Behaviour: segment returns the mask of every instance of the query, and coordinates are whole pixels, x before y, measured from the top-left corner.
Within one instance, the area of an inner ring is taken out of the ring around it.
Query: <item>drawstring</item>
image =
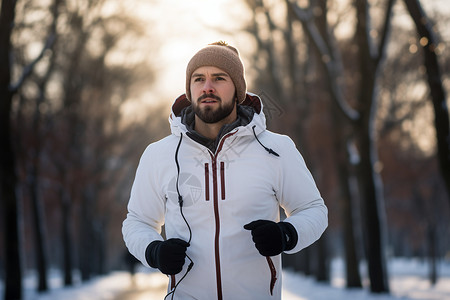
[[[180,169],[178,158],[178,154],[181,143],[182,142],[183,134],[181,133],[180,139],[177,146],[175,154],[175,161],[177,168],[176,188],[178,196],[178,199],[180,210],[181,215],[185,222],[188,228],[189,232],[189,238],[188,243],[190,243],[192,238],[192,231],[189,224],[186,219],[183,212],[182,207],[183,209],[183,199],[180,193],[179,189],[179,185]]]
[[[253,131],[253,135],[254,133],[255,138],[258,142],[268,153],[276,156],[279,157],[279,154],[277,153],[273,150],[272,149],[265,146],[264,146],[258,138],[255,132],[255,129],[256,125],[253,125],[252,129]]]
[[[186,224],[189,231],[189,238],[188,243],[190,244],[192,237],[192,231],[189,224],[184,215],[183,210],[183,199],[179,191],[179,183],[180,171],[180,167],[178,159],[178,154],[182,140],[183,136],[182,132],[175,152],[175,161],[177,169],[176,188],[178,196],[178,201],[180,209],[180,213],[183,219]],[[184,279],[194,266],[194,263],[190,257],[186,254],[186,256],[190,262],[186,271],[186,272],[175,285],[171,291],[164,297],[164,300],[171,295],[171,299],[173,299],[176,290],[178,286]],[[171,277],[174,281],[175,276]]]
[[[179,184],[180,168],[178,158],[178,154],[182,140],[183,136],[182,132],[176,149],[175,156],[175,161],[177,169],[176,188],[178,196],[178,201],[181,208],[183,205],[183,200],[181,195],[179,191]]]

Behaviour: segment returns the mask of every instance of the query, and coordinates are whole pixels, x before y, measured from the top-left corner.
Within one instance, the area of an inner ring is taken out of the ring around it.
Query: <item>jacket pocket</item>
[[[273,297],[273,291],[277,278],[277,273],[276,269],[272,260],[269,256],[266,256],[266,258],[270,271],[271,276],[270,285],[270,293]]]

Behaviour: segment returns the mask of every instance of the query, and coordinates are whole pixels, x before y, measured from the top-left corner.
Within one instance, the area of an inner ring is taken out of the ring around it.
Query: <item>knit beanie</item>
[[[192,73],[201,66],[214,66],[226,72],[231,78],[235,86],[238,103],[240,103],[245,100],[246,94],[246,82],[244,76],[244,67],[238,52],[234,47],[230,46],[223,42],[219,42],[207,46],[199,51],[192,57],[187,66],[186,73],[186,97],[191,101],[192,101],[191,97],[190,84]]]

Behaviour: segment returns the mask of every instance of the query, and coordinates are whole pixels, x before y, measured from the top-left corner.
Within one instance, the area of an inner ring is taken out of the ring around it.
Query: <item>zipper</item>
[[[221,183],[221,199],[224,200],[225,200],[225,166],[224,168],[225,164],[223,161],[220,164]]]
[[[170,275],[170,280],[171,278],[170,283],[170,290],[173,291],[176,285],[176,280],[175,275]]]
[[[205,200],[208,201],[210,200],[209,185],[209,164],[207,163],[205,163]]]
[[[215,256],[216,274],[217,294],[218,300],[223,300],[222,287],[221,272],[220,255],[219,248],[220,224],[220,220],[218,198],[219,198],[218,191],[218,178],[217,157],[222,149],[225,140],[229,137],[235,134],[238,130],[227,134],[222,137],[216,150],[215,154],[210,153],[212,163],[213,187],[213,201],[215,224],[215,240],[214,238]],[[225,192],[224,169],[224,162],[221,162],[220,166],[221,178],[221,194],[223,200],[225,197]],[[206,172],[206,166],[205,169]]]
[[[270,287],[270,293],[273,297],[273,290],[277,279],[276,274],[277,276],[276,269],[272,260],[271,257],[267,256],[266,257],[267,263],[268,263],[271,274]]]
[[[220,224],[220,220],[218,204],[217,177],[217,169],[216,156],[214,156],[212,161],[213,177],[213,193],[214,207],[215,225],[216,229],[215,234],[215,240],[214,244],[215,248],[215,254],[216,276],[217,290],[218,300],[222,300],[222,294],[221,271],[219,247]]]

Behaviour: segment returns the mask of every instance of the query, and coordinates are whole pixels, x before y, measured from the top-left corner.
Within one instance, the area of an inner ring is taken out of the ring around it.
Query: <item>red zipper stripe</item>
[[[205,163],[205,200],[208,201],[210,200],[209,185],[209,164],[207,163]]]
[[[216,231],[215,232],[215,239],[214,243],[215,247],[215,256],[216,272],[217,294],[217,299],[222,300],[223,298],[222,292],[221,273],[220,257],[219,248],[220,224],[220,220],[218,202],[218,197],[217,164],[217,155],[222,149],[225,139],[237,133],[237,129],[235,132],[231,132],[224,136],[218,146],[215,154],[210,153],[212,161],[213,183],[213,192],[214,210]],[[224,187],[222,190],[224,194]]]
[[[225,173],[224,162],[221,162],[220,166],[221,180],[221,195],[223,201],[225,198]]]
[[[273,297],[273,290],[277,279],[276,275],[276,269],[272,260],[269,256],[266,256],[266,259],[268,263],[270,269],[271,275],[270,288],[270,292]]]
[[[213,192],[214,206],[215,224],[216,228],[215,235],[215,254],[216,276],[218,300],[222,300],[222,294],[221,273],[220,257],[219,248],[220,223],[218,201],[218,193],[217,188],[218,190],[217,177],[217,168],[216,157],[214,157],[212,162],[213,178]]]
[[[176,280],[175,275],[170,275],[171,278],[170,283],[171,281],[170,288],[171,292],[175,287],[176,285]]]

